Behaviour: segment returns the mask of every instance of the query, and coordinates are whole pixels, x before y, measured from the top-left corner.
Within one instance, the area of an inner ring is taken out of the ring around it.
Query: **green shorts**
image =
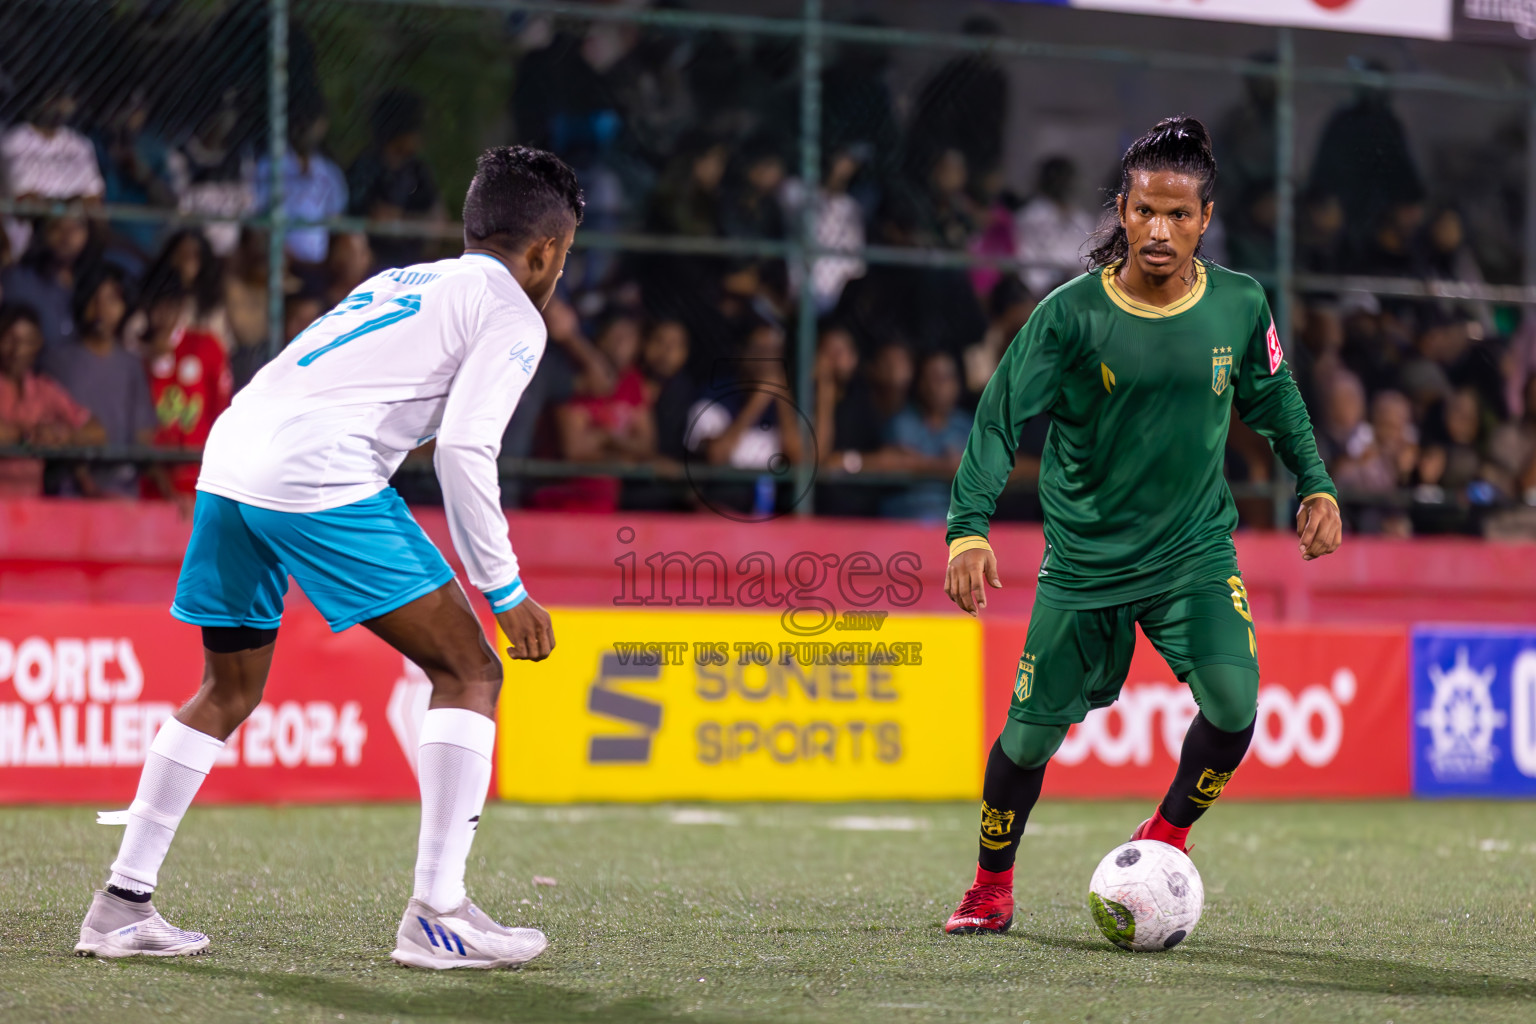
[[[1059,725],[1081,722],[1089,711],[1115,702],[1127,677],[1136,641],[1137,623],[1180,680],[1186,682],[1191,672],[1206,665],[1223,664],[1249,668],[1257,675],[1256,640],[1245,588],[1240,574],[1192,583],[1166,594],[1110,608],[1069,610],[1050,607],[1037,598],[1028,627],[1024,651],[1019,662],[1009,716],[1020,723]]]

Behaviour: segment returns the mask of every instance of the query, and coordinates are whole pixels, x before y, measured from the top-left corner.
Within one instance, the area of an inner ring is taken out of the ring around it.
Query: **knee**
[[[1209,723],[1218,730],[1231,733],[1240,733],[1246,731],[1256,720],[1256,705],[1247,709],[1219,708],[1214,712],[1208,708],[1202,708],[1201,712]]]
[[[209,703],[219,711],[225,725],[231,731],[248,717],[260,703],[272,656],[277,630],[241,626],[237,627],[202,627],[202,634],[205,653],[205,672],[201,687]]]
[[[1245,667],[1219,664],[1200,667],[1191,672],[1189,682],[1199,704],[1201,714],[1213,727],[1224,732],[1237,733],[1247,730],[1255,721],[1259,678],[1257,672]]]
[[[1019,722],[1010,717],[1005,724],[1000,740],[1003,751],[1014,764],[1023,769],[1034,769],[1042,767],[1050,760],[1065,738],[1070,727],[1066,725],[1043,725]]]

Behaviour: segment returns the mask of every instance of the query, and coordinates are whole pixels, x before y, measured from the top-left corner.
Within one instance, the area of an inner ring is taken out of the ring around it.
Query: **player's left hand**
[[[495,614],[497,621],[509,641],[508,656],[513,659],[520,660],[542,661],[551,653],[555,646],[550,615],[535,601],[530,596],[512,609]]]
[[[979,609],[986,608],[986,586],[1001,588],[995,554],[986,548],[973,548],[956,555],[947,565],[944,588],[946,595],[962,609],[973,617],[977,617]]]
[[[1304,560],[1311,560],[1331,553],[1339,547],[1342,537],[1342,523],[1337,506],[1326,497],[1314,496],[1303,503],[1297,514],[1297,530],[1300,551]]]

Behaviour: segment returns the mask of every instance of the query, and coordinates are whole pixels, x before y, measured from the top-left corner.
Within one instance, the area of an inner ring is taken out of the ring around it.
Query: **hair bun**
[[[1203,149],[1209,151],[1212,144],[1209,131],[1202,121],[1195,117],[1180,115],[1162,119],[1153,128],[1151,135],[1178,138],[1188,138],[1195,142]]]

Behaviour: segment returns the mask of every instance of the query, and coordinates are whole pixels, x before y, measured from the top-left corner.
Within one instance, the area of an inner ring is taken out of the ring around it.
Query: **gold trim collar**
[[[1188,311],[1202,299],[1207,287],[1207,272],[1203,263],[1198,258],[1193,262],[1196,269],[1196,282],[1188,294],[1166,307],[1157,307],[1136,300],[1129,296],[1118,283],[1116,276],[1120,263],[1102,269],[1100,275],[1104,290],[1111,302],[1124,311],[1136,316],[1149,319],[1167,319]]]

